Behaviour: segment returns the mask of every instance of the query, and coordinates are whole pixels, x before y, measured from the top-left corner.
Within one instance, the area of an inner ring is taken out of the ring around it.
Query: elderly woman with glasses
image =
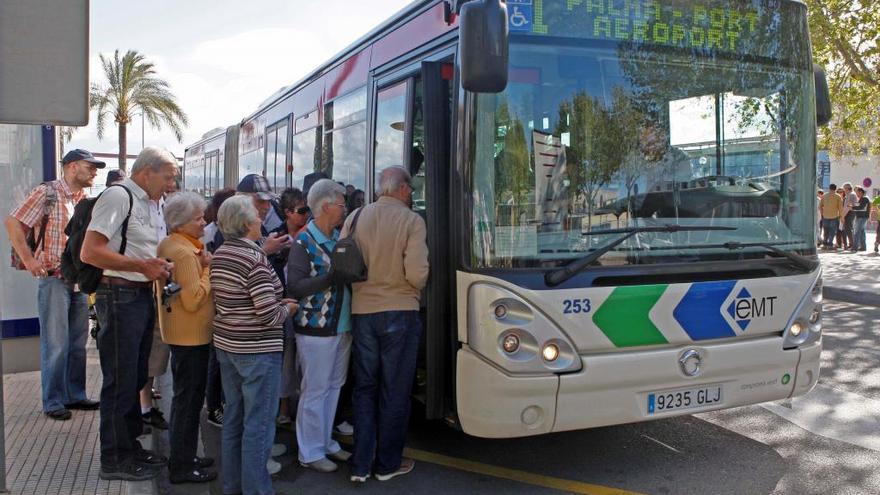
[[[334,461],[345,462],[349,456],[332,437],[332,427],[341,388],[346,379],[351,346],[351,293],[345,285],[334,280],[331,273],[330,256],[339,238],[338,227],[346,217],[345,187],[323,178],[310,187],[307,200],[314,219],[297,235],[288,259],[288,295],[300,300],[300,307],[293,319],[296,336],[297,354],[302,373],[301,389],[296,418],[296,430],[300,465],[322,472],[333,472],[339,467]]]
[[[226,402],[222,429],[222,476],[224,493],[274,494],[267,465],[275,434],[275,411],[278,403],[283,345],[282,324],[298,307],[295,301],[283,298],[283,289],[280,281],[268,263],[265,251],[256,243],[261,237],[262,221],[250,196],[235,196],[223,203],[218,212],[218,227],[226,242],[215,252],[210,268],[210,278],[216,309],[214,321],[214,345],[220,368]]]
[[[212,258],[201,241],[205,226],[204,215],[206,204],[202,197],[192,192],[172,194],[164,204],[164,217],[171,234],[158,245],[158,257],[174,262],[172,277],[167,280],[160,280],[156,290],[162,339],[170,348],[174,395],[172,401],[170,432],[170,479],[172,483],[212,481],[218,473],[204,470],[213,464],[213,459],[196,457],[199,429],[199,417],[205,395],[210,342],[212,338],[212,322],[214,311],[208,267]],[[179,285],[179,292],[164,289],[172,281]]]

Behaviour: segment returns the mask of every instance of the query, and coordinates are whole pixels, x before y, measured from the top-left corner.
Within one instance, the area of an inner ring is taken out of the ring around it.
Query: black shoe
[[[145,424],[155,427],[162,430],[167,430],[169,426],[162,413],[159,409],[155,408],[151,408],[151,410],[146,413],[142,414],[142,419]]]
[[[51,411],[45,412],[46,416],[47,416],[55,420],[63,421],[71,419],[72,413],[68,409],[64,408],[59,408],[61,409],[56,409]]]
[[[65,407],[72,410],[98,410],[101,402],[88,399],[84,399],[70,404],[66,404]]]
[[[166,457],[150,450],[144,449],[138,449],[134,455],[134,460],[137,464],[152,467],[160,467],[166,465],[168,461]]]
[[[212,457],[195,457],[192,463],[196,468],[203,469],[214,465],[215,461]]]
[[[99,477],[104,480],[144,481],[155,478],[159,473],[159,471],[137,463],[129,461],[114,467],[108,467],[102,466],[99,473]]]
[[[217,427],[222,427],[223,419],[223,408],[217,408],[208,412],[207,417],[207,422]]]
[[[199,468],[196,468],[189,471],[180,473],[172,473],[169,477],[171,484],[188,483],[200,483],[212,481],[217,478],[217,473],[213,471],[206,471]]]

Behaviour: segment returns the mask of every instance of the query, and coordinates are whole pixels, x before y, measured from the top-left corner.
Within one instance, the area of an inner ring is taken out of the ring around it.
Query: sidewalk
[[[824,252],[820,250],[819,258],[822,264],[823,271],[824,295],[829,299],[850,303],[880,307],[880,255],[874,254],[873,249],[875,233],[869,232],[867,236],[867,252],[854,253],[844,252]]]
[[[4,392],[7,489],[14,495],[133,495],[153,493],[152,482],[132,483],[99,480],[99,413],[95,411],[72,411],[73,419],[66,421],[54,421],[42,414],[40,392],[40,372],[4,374]],[[97,352],[93,339],[89,339],[87,369],[87,390],[90,398],[98,399],[101,383],[101,375]]]

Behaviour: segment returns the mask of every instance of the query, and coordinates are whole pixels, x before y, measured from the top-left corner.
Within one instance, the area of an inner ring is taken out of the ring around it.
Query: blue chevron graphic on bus
[[[742,288],[735,299],[731,302],[727,309],[728,312],[735,321],[742,331],[745,331],[753,319],[773,315],[775,308],[775,302],[778,296],[768,296],[759,298],[755,298],[746,288]]]
[[[723,315],[721,311],[723,305],[733,291],[736,281],[724,281],[720,282],[694,283],[673,311],[674,318],[693,341],[732,337],[736,337],[735,333]]]

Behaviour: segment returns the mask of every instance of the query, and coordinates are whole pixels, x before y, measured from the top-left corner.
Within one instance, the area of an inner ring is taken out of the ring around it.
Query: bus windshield
[[[510,68],[508,89],[499,94],[477,94],[471,102],[472,127],[469,175],[471,183],[471,256],[474,267],[553,267],[590,253],[619,236],[602,230],[671,224],[736,227],[723,230],[645,233],[634,236],[601,258],[600,263],[618,265],[764,257],[766,249],[730,250],[725,243],[763,243],[806,254],[815,251],[815,101],[805,7],[789,0],[712,0],[698,4],[683,0],[632,1],[520,0],[507,2],[511,11]]]

